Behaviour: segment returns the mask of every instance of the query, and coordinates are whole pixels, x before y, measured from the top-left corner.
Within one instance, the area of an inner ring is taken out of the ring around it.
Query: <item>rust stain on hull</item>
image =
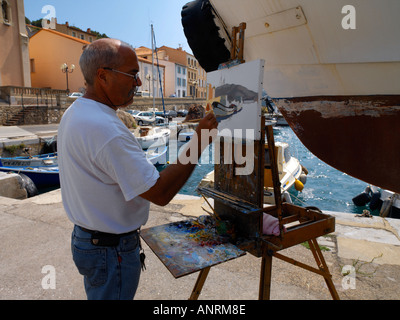
[[[331,166],[354,177],[369,183],[400,194],[400,95],[394,95],[390,96],[346,96],[324,97],[307,97],[288,99],[274,99],[274,101],[295,133],[306,147],[317,157]]]

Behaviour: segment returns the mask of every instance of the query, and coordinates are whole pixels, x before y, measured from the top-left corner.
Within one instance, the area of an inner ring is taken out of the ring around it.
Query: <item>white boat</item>
[[[133,133],[144,151],[148,149],[167,145],[169,142],[171,130],[165,127],[142,127]]]
[[[266,116],[265,121],[265,126],[270,126],[275,127],[277,125],[277,121],[276,119],[272,117],[268,117],[268,119]]]
[[[178,135],[178,141],[185,142],[189,141],[193,136],[195,132],[193,129],[183,129]]]
[[[208,72],[217,70],[221,64],[231,61],[232,33],[233,28],[242,26],[241,35],[244,39],[243,60],[249,62],[260,59],[265,60],[263,86],[303,144],[320,159],[333,167],[354,177],[400,194],[400,142],[398,128],[400,121],[400,21],[398,17],[400,10],[400,0],[337,0],[333,1],[313,0],[198,0],[187,3],[182,9],[182,22],[188,43],[201,66]]]
[[[288,190],[294,186],[298,191],[302,190],[307,179],[306,178],[308,172],[306,168],[300,164],[299,160],[291,155],[290,151],[289,144],[285,142],[275,142],[275,145],[277,157],[277,162],[279,177],[281,184],[281,190],[283,201],[292,202]],[[271,169],[265,168],[264,171],[264,204],[274,204],[275,200],[274,195]],[[214,188],[214,171],[210,171],[200,182],[199,187],[205,187]],[[270,161],[266,158],[266,167]],[[267,144],[265,148],[268,148]]]
[[[161,146],[154,148],[148,149],[145,151],[147,159],[154,165],[156,166],[163,165],[167,164],[167,154],[168,146],[164,145],[165,146]]]
[[[277,122],[276,123],[277,126],[289,126],[288,122],[286,120],[282,115],[281,113],[278,113],[275,118]]]
[[[215,115],[217,119],[224,119],[228,118],[242,110],[242,101],[238,101],[232,100],[228,106],[228,95],[220,95],[216,100],[212,102],[212,108]],[[224,94],[226,90],[225,86],[229,86],[227,87],[232,87],[232,85],[225,85],[220,88],[218,88],[221,93],[221,90]]]

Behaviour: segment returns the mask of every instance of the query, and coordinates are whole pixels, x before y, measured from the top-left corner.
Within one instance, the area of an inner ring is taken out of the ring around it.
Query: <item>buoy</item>
[[[36,186],[32,180],[27,176],[25,174],[19,173],[20,178],[21,176],[22,182],[22,186],[27,192],[27,196],[28,198],[33,197],[39,194],[38,190]]]
[[[302,165],[301,165],[303,173],[306,175],[308,175],[308,171],[307,168]]]
[[[304,184],[300,181],[296,179],[295,182],[295,189],[300,192],[304,189]]]
[[[303,184],[304,185],[306,184],[307,180],[307,175],[303,173],[302,173],[299,178],[299,179]]]

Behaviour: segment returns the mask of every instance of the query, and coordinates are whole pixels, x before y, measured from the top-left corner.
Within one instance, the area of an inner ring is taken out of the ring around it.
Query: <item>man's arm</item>
[[[184,165],[178,158],[176,164],[172,164],[170,165],[160,173],[160,177],[154,186],[144,193],[139,196],[157,205],[164,206],[168,204],[184,185],[191,175],[197,164],[197,161],[200,157],[205,147],[207,147],[211,142],[210,140],[206,141],[201,140],[210,137],[206,135],[207,136],[202,137],[201,130],[212,130],[217,128],[218,124],[216,119],[213,113],[208,113],[200,122],[196,130],[197,139],[191,139],[187,144],[186,158],[194,159],[189,154],[191,150],[196,150],[197,154],[197,158],[194,163],[190,162]]]

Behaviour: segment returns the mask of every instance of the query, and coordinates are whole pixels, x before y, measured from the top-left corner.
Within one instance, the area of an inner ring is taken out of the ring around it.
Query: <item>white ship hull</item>
[[[320,159],[339,170],[374,185],[400,193],[400,167],[397,162],[400,157],[400,64],[400,0],[351,0],[352,11],[348,11],[348,0],[209,0],[213,8],[214,22],[221,27],[218,34],[226,39],[225,46],[230,49],[229,36],[233,27],[246,23],[244,47],[244,60],[248,62],[258,59],[265,59],[263,88],[276,104],[288,123],[305,146]],[[189,45],[197,43],[190,38],[190,29],[186,26]],[[198,33],[194,36],[199,39],[202,33]]]

